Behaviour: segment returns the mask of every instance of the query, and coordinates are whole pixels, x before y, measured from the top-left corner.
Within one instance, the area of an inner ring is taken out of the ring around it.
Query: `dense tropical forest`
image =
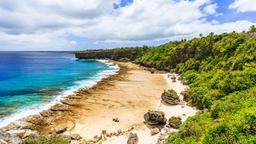
[[[132,61],[141,65],[158,69],[176,72],[180,74],[189,85],[191,87],[186,91],[189,96],[188,103],[203,111],[188,119],[183,123],[178,132],[172,132],[166,142],[166,144],[173,143],[198,143],[211,144],[256,143],[256,29],[253,25],[249,31],[239,33],[235,32],[229,33],[225,33],[218,35],[211,33],[207,36],[202,36],[188,40],[184,40],[167,43],[159,46],[151,47],[120,48],[108,50],[86,51],[80,53],[98,53],[98,59],[103,52],[108,52],[112,54],[103,56],[105,58],[110,58],[115,60]],[[79,57],[79,53],[76,55]]]

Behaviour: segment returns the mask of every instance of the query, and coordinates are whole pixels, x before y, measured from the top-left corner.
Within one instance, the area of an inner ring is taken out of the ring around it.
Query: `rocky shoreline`
[[[131,144],[136,143],[141,140],[148,139],[157,143],[162,144],[168,136],[168,134],[178,128],[181,123],[181,118],[177,117],[173,117],[167,112],[179,109],[185,110],[184,105],[177,97],[178,95],[181,99],[180,90],[175,90],[178,94],[173,94],[173,92],[162,90],[162,96],[159,94],[159,103],[165,103],[155,107],[155,112],[151,113],[147,113],[144,115],[145,125],[143,122],[132,125],[124,129],[117,129],[114,131],[110,131],[102,129],[101,133],[97,134],[92,138],[84,138],[80,135],[72,132],[77,126],[76,119],[82,115],[76,112],[83,108],[83,101],[88,100],[88,97],[97,91],[115,85],[115,82],[127,79],[129,69],[125,64],[121,64],[119,73],[103,79],[90,89],[81,89],[74,94],[67,97],[59,103],[52,106],[49,110],[45,110],[36,115],[26,117],[5,127],[0,130],[0,144],[3,143],[13,144],[20,143],[26,139],[35,138],[41,135],[51,136],[58,135],[62,137],[71,143],[78,144],[110,143],[116,143],[115,140],[119,142]],[[151,74],[156,73],[164,73],[155,70],[141,67],[143,69],[150,72]],[[188,116],[194,114],[192,113],[185,116],[180,112],[178,116],[181,116],[183,122]],[[119,124],[119,118],[117,117],[112,119],[113,122]],[[177,82],[171,78],[170,81],[174,84]],[[174,106],[166,106],[166,103],[170,103]],[[171,118],[174,120],[168,120],[165,118]],[[159,114],[160,110],[164,114]],[[169,76],[166,77],[169,81]],[[95,103],[92,100],[91,103]]]
[[[104,78],[95,85],[89,89],[85,88],[84,89],[80,89],[73,94],[68,96],[64,97],[64,99],[50,107],[48,110],[44,110],[37,114],[26,117],[11,123],[4,127],[0,129],[0,144],[5,143],[11,144],[15,144],[20,143],[25,140],[29,138],[34,138],[40,135],[49,135],[62,134],[66,138],[70,140],[76,141],[82,138],[78,135],[73,135],[63,134],[65,132],[71,130],[75,125],[74,118],[78,116],[72,110],[79,108],[82,99],[86,99],[86,96],[90,94],[90,92],[100,88],[104,85],[110,84],[112,81],[120,79],[120,75],[125,72],[126,67],[122,67],[117,74],[111,75],[108,78]]]

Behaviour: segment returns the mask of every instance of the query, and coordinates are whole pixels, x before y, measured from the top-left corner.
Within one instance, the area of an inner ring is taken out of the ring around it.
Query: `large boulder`
[[[172,105],[176,105],[180,103],[180,99],[178,95],[174,90],[170,89],[171,90],[165,91],[163,92],[161,96],[162,102],[168,104]]]
[[[127,144],[138,144],[138,135],[135,133],[131,133],[130,132],[129,137],[127,141]]]
[[[166,123],[167,119],[165,117],[164,113],[160,111],[149,111],[145,114],[144,115],[144,119],[146,124],[153,125],[161,125]]]
[[[169,126],[173,128],[178,129],[182,123],[181,118],[182,117],[178,117],[172,116],[174,117],[171,117],[168,121]]]

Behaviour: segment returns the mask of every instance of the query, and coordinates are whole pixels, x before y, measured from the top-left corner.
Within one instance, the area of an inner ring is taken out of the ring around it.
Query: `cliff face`
[[[77,52],[75,55],[76,55],[76,58],[81,59],[105,59],[120,60],[120,59],[124,60],[129,60],[133,61],[141,55],[146,51],[149,49],[146,47],[140,47],[142,48],[137,47],[135,48],[119,48],[115,49],[97,50],[90,50]]]
[[[83,52],[79,52],[75,53],[76,58],[81,59],[112,59],[113,55],[113,53],[109,51],[85,51]]]

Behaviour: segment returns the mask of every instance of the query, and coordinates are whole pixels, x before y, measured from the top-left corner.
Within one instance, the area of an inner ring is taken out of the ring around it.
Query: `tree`
[[[253,33],[256,32],[256,28],[255,25],[252,25],[249,30],[249,32]]]

